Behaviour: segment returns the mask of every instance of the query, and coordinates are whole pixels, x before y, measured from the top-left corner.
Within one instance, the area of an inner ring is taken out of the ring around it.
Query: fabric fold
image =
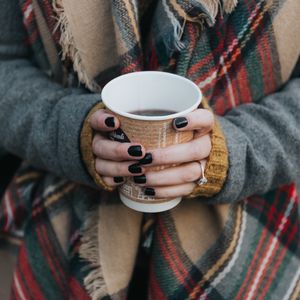
[[[108,295],[126,295],[127,289],[132,275],[139,244],[142,218],[142,214],[132,210],[122,205],[109,203],[111,199],[108,199],[107,205],[101,205],[92,212],[87,219],[82,244],[80,251],[82,257],[90,263],[90,271],[84,282],[87,289],[93,300],[101,299]]]

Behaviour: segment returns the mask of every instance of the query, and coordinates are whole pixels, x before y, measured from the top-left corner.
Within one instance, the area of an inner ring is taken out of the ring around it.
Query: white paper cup
[[[169,73],[154,71],[145,71],[126,74],[118,77],[109,82],[102,90],[102,100],[106,107],[119,118],[121,124],[121,128],[110,135],[112,139],[122,142],[130,142],[141,143],[146,149],[146,151],[157,148],[163,148],[172,145],[190,141],[193,137],[193,131],[188,131],[178,132],[173,129],[172,123],[173,119],[178,117],[183,116],[197,108],[201,102],[202,96],[200,89],[191,81],[183,77]],[[120,197],[123,203],[127,206],[135,210],[143,212],[159,212],[171,209],[177,205],[181,200],[181,198],[169,199],[155,199],[144,194],[143,188],[137,185],[128,177],[126,183],[119,187]],[[175,111],[176,113],[160,116],[145,116],[132,114],[131,112],[139,110],[151,110],[153,109],[160,110]],[[171,166],[148,167],[144,167],[153,170],[160,170]]]

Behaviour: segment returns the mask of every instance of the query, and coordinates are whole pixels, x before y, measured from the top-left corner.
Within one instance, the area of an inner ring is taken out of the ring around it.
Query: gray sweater
[[[30,49],[24,45],[23,40],[26,34],[23,28],[22,19],[17,0],[2,0],[0,14],[0,154],[6,152],[12,153],[27,161],[38,168],[43,169],[70,180],[94,186],[92,180],[88,174],[82,161],[80,151],[80,133],[83,122],[89,110],[100,100],[100,96],[79,88],[64,88],[50,80],[43,72],[33,65],[30,55]],[[212,203],[235,201],[253,194],[264,193],[282,184],[290,183],[300,178],[300,164],[299,160],[300,140],[300,79],[295,78],[290,80],[283,90],[264,99],[258,104],[245,104],[233,109],[223,117],[219,117],[228,144],[230,165],[227,180],[221,192],[216,196],[208,200]]]

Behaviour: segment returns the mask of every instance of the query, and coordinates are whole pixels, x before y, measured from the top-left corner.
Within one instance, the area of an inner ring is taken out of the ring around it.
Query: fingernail
[[[115,183],[120,183],[124,181],[124,178],[122,177],[114,177],[113,179]]]
[[[155,190],[152,188],[145,188],[144,190],[144,194],[150,196],[155,196]]]
[[[142,150],[141,146],[130,146],[128,149],[129,156],[130,155],[135,157],[142,156]]]
[[[115,124],[114,117],[108,117],[105,119],[105,123],[107,127],[111,127],[111,128],[115,127]]]
[[[146,154],[140,161],[139,159],[139,163],[144,165],[149,164],[151,164],[153,160],[152,158],[152,154],[150,153],[146,153]]]
[[[138,184],[142,184],[146,183],[146,177],[144,174],[139,176],[134,176],[133,178],[134,182]]]
[[[134,165],[130,165],[128,168],[129,172],[134,173],[132,174],[140,173],[142,172],[142,168],[137,164],[132,164]]]
[[[184,117],[179,117],[175,119],[174,122],[176,128],[182,128],[187,126],[188,122],[188,120]]]

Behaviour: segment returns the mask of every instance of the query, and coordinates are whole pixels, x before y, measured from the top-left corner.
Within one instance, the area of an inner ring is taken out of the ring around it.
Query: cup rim
[[[101,93],[102,102],[104,103],[105,107],[112,111],[112,112],[125,117],[132,119],[146,121],[157,121],[173,119],[187,114],[195,110],[200,104],[202,100],[202,92],[196,84],[190,80],[182,76],[175,74],[166,72],[158,71],[137,71],[139,72],[134,72],[121,75],[113,79],[104,86]],[[113,108],[110,104],[105,101],[106,90],[107,91],[111,85],[117,83],[115,82],[121,80],[125,77],[133,77],[140,76],[141,73],[146,74],[144,73],[158,74],[161,76],[171,76],[176,78],[187,82],[192,88],[196,90],[198,94],[198,98],[196,102],[191,106],[184,110],[172,114],[161,116],[146,116],[138,115],[127,112]]]

